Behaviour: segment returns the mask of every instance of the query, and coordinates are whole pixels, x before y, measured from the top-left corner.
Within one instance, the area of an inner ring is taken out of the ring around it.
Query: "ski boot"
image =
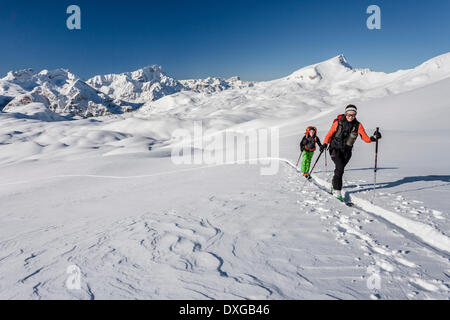
[[[355,205],[350,201],[345,201],[342,195],[341,190],[334,190],[332,187],[331,189],[331,194],[346,205],[350,207],[352,207]]]
[[[343,201],[344,201],[343,197],[342,196],[341,190],[334,190],[332,187],[331,190],[332,195],[334,195],[338,200]]]

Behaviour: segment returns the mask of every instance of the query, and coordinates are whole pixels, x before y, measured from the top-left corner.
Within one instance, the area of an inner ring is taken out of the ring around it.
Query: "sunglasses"
[[[356,114],[350,114],[348,113],[344,115],[347,117],[356,117]]]

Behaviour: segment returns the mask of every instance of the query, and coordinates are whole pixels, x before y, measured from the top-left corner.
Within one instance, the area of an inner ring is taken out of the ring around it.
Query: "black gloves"
[[[381,139],[381,137],[382,137],[380,132],[379,131],[375,131],[374,134],[374,135],[377,139]]]
[[[373,135],[370,139],[372,139],[370,140],[374,142],[378,139],[381,139],[382,137],[380,132],[375,131]]]
[[[320,147],[320,152],[324,152],[322,151],[326,150],[327,146],[327,144],[322,144]]]

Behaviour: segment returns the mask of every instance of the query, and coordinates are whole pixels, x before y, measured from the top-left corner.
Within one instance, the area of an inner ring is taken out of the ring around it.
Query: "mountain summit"
[[[286,78],[296,80],[301,82],[305,85],[311,85],[318,84],[320,81],[334,79],[338,77],[345,77],[345,75],[354,70],[347,60],[345,56],[342,54],[322,62],[311,65],[300,69],[294,72]]]

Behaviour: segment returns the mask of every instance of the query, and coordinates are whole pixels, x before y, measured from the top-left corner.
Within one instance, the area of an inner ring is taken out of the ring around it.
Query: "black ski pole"
[[[300,191],[301,192],[302,192],[307,182],[310,180],[311,174],[313,171],[321,156],[323,152],[324,151],[321,151],[312,168],[309,173],[307,178],[308,178],[303,185]]]
[[[311,176],[311,174],[313,171],[321,156],[324,151],[322,150],[319,155],[314,164],[308,175]]]
[[[377,127],[375,133],[376,142],[375,151],[375,156],[374,173],[374,179],[373,198],[372,202],[374,201],[375,197],[376,182],[377,166],[378,148],[378,139],[379,127]]]
[[[302,155],[302,153],[301,151],[298,159],[298,160],[296,164],[296,169],[298,166],[299,162]]]

